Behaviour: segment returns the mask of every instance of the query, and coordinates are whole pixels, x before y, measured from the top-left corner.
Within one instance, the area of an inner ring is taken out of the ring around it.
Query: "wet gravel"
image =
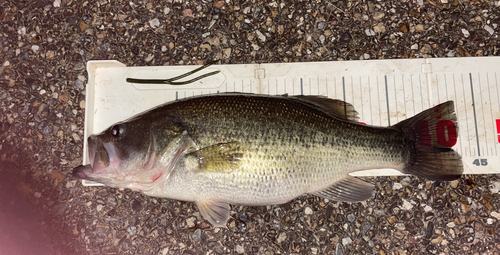
[[[414,177],[379,177],[365,179],[376,184],[376,193],[370,200],[360,203],[337,203],[306,195],[284,205],[263,207],[233,206],[227,228],[214,228],[202,219],[194,203],[147,197],[135,192],[102,187],[84,187],[70,176],[71,169],[81,164],[85,105],[86,61],[96,59],[114,59],[131,66],[200,64],[217,57],[224,64],[297,62],[398,58],[490,56],[500,55],[499,27],[500,21],[500,2],[475,0],[329,1],[267,1],[101,0],[80,2],[72,0],[2,0],[0,6],[0,175],[10,177],[0,184],[2,195],[0,235],[11,237],[10,242],[0,241],[0,248],[13,254],[390,254],[500,254],[500,179],[499,175],[466,176],[455,182],[432,182]]]

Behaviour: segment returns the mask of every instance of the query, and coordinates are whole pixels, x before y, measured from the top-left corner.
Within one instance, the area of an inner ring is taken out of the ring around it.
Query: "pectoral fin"
[[[212,224],[217,227],[225,227],[226,224],[229,218],[230,205],[226,202],[218,201],[210,199],[203,199],[196,201],[196,203],[204,219],[208,220]]]
[[[375,187],[371,184],[363,181],[354,177],[348,175],[347,177],[335,183],[327,189],[320,191],[312,193],[314,195],[331,200],[335,201],[348,202],[356,202],[365,200],[369,199],[372,195],[374,188]]]
[[[221,143],[206,147],[199,150],[193,152],[189,154],[195,157],[199,163],[199,169],[202,171],[229,171],[235,167],[240,161],[243,157],[243,153],[242,144],[239,142],[230,142],[228,143]]]

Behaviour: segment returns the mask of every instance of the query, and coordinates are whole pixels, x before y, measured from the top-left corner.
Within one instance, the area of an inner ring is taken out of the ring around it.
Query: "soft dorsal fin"
[[[188,154],[194,156],[197,160],[199,164],[199,171],[228,171],[234,168],[239,162],[243,158],[244,151],[240,142],[230,142],[226,143],[221,143],[206,147]]]
[[[347,175],[346,177],[340,180],[324,190],[312,193],[314,195],[331,200],[335,201],[348,202],[354,202],[363,201],[369,199],[372,195],[374,189],[373,185],[351,176]]]
[[[300,95],[296,96],[292,96],[299,99],[313,104],[320,107],[327,112],[332,114],[341,119],[349,121],[358,122],[359,118],[358,113],[353,106],[353,105],[344,101],[336,99],[332,99],[325,96],[313,96]]]

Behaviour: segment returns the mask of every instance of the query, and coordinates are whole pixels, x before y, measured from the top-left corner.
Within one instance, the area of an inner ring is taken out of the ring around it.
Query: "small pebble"
[[[385,25],[381,22],[377,24],[373,27],[373,31],[376,33],[385,33],[386,31]]]
[[[500,182],[495,182],[489,185],[489,190],[490,188],[491,193],[500,193]]]
[[[347,218],[349,222],[353,222],[355,220],[355,216],[353,214],[349,214],[348,216],[347,214]]]
[[[372,225],[368,222],[367,222],[362,225],[361,230],[365,233],[369,230],[371,229]]]
[[[236,252],[240,254],[244,253],[245,251],[244,247],[241,245],[236,245]]]
[[[413,207],[413,205],[409,202],[407,200],[403,199],[403,205],[399,207],[402,209],[405,210],[411,210]]]
[[[286,232],[282,232],[282,234],[281,232],[277,239],[277,242],[280,243],[286,240],[287,236]]]
[[[78,79],[75,81],[75,87],[78,89],[83,89],[84,87],[84,82],[82,80]]]
[[[493,28],[488,25],[485,25],[484,28],[490,35],[493,35],[495,31],[494,30]]]
[[[305,213],[306,215],[310,215],[314,212],[313,211],[310,207],[306,207],[305,209]]]
[[[431,52],[431,46],[428,44],[424,44],[424,46],[420,49],[421,53],[422,53],[426,54]]]
[[[244,212],[240,214],[239,219],[245,222],[248,222],[249,221],[249,217],[247,213],[245,212]]]
[[[343,249],[340,243],[337,243],[336,246],[335,251],[335,255],[343,255]]]
[[[365,34],[368,36],[374,36],[375,34],[374,30],[370,29],[365,29]]]
[[[325,22],[323,21],[322,21],[318,23],[318,29],[322,30],[325,26]]]
[[[470,35],[469,31],[466,29],[461,29],[462,33],[463,33],[464,37],[468,38]]]
[[[324,43],[326,38],[325,37],[324,35],[320,35],[319,39],[322,44]]]
[[[266,41],[266,37],[258,30],[256,31],[257,37],[258,37],[260,41],[264,42]]]
[[[198,241],[201,239],[201,229],[196,229],[198,230],[195,230],[192,236],[193,241],[197,242]]]
[[[432,207],[428,206],[430,205],[425,205],[424,210],[425,212],[429,212],[432,211]]]
[[[147,58],[145,60],[146,62],[150,62],[154,57],[154,55],[153,54],[149,54]]]
[[[394,183],[392,189],[394,190],[398,190],[402,188],[403,187],[401,183]]]
[[[449,222],[447,225],[447,227],[451,228],[455,227],[455,223],[453,222]]]
[[[491,216],[497,218],[495,219],[500,220],[500,213],[496,212],[491,212],[490,216],[491,214]]]
[[[377,12],[373,15],[373,19],[375,20],[379,20],[382,19],[385,15],[385,13],[383,12]]]
[[[151,20],[150,19],[149,23],[152,28],[156,28],[160,26],[160,22],[158,18],[155,18]]]
[[[240,220],[238,220],[237,223],[237,227],[240,232],[246,232],[247,228],[247,227],[246,223]]]
[[[191,228],[195,226],[195,223],[196,217],[189,217],[191,218],[187,218],[186,221],[187,224],[189,228]]]
[[[344,245],[344,246],[349,244],[352,243],[352,239],[349,237],[345,238],[343,238],[342,241],[342,245]]]
[[[137,232],[137,228],[134,226],[130,226],[127,228],[127,232],[132,236],[134,236]]]

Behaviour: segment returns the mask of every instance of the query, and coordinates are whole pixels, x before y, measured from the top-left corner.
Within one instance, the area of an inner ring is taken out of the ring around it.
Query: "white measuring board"
[[[462,155],[466,174],[500,173],[500,57],[480,57],[476,58],[413,59],[320,62],[263,64],[225,65],[215,65],[184,79],[188,79],[217,70],[221,72],[188,85],[179,86],[156,84],[135,84],[125,82],[126,78],[159,79],[167,79],[193,70],[198,66],[174,66],[128,67],[117,61],[88,61],[87,66],[89,76],[86,99],[85,137],[99,133],[113,124],[156,106],[177,99],[204,94],[228,92],[240,92],[276,95],[284,94],[295,95],[321,95],[343,100],[352,104],[359,113],[360,121],[367,124],[379,126],[393,125],[424,110],[443,102],[450,100],[454,101],[458,119],[458,136],[454,149]],[[399,172],[391,169],[377,169],[353,173],[356,176],[372,176],[399,175]],[[84,144],[84,164],[88,164],[86,138]],[[84,181],[84,185],[92,185],[92,183]]]

